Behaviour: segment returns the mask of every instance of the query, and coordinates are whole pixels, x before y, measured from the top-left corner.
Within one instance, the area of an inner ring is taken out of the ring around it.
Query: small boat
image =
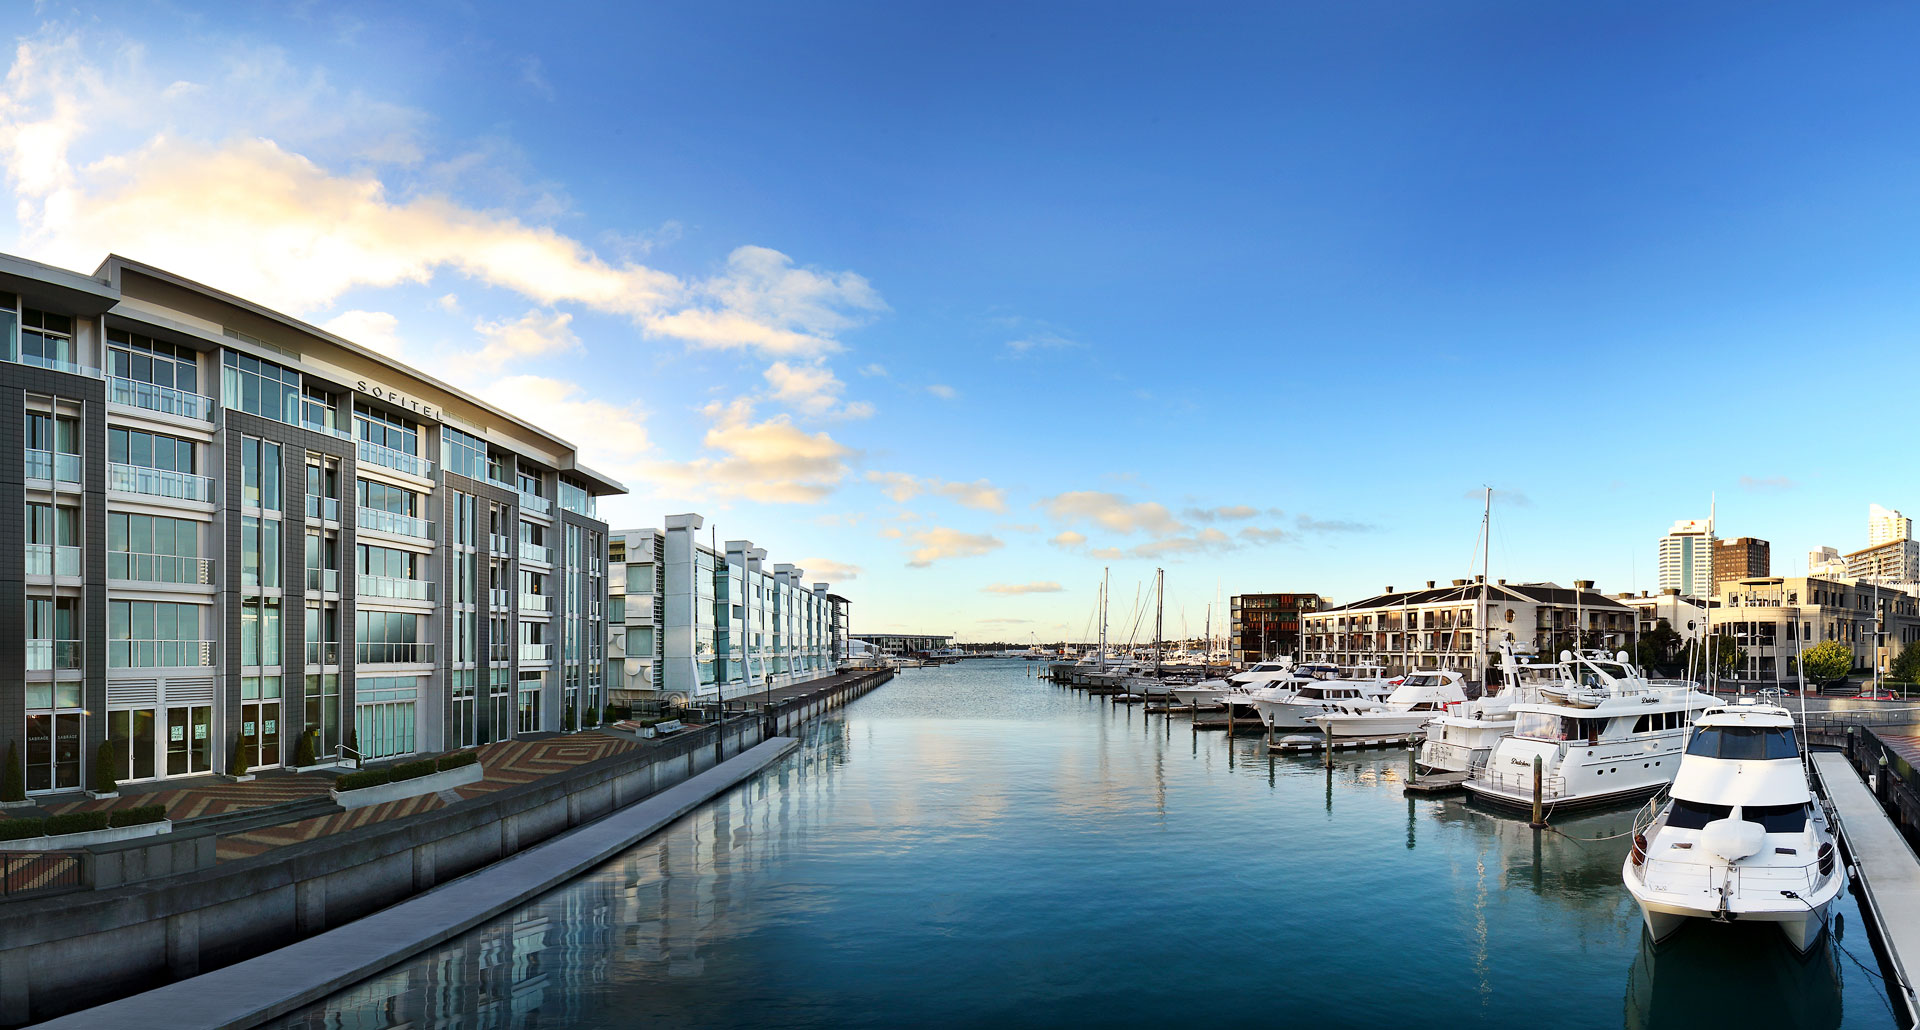
[[[1467,701],[1463,678],[1459,673],[1448,670],[1424,670],[1408,673],[1382,704],[1351,711],[1336,711],[1310,717],[1309,721],[1334,737],[1367,738],[1404,736],[1419,730],[1435,717]]]
[[[1792,715],[1784,708],[1741,697],[1739,703],[1717,706],[1697,717],[1665,806],[1643,826],[1639,824],[1621,874],[1655,941],[1664,939],[1691,920],[1763,922],[1777,924],[1795,950],[1804,953],[1818,941],[1845,889],[1848,875],[1837,854],[1829,815],[1812,792],[1794,733]]]

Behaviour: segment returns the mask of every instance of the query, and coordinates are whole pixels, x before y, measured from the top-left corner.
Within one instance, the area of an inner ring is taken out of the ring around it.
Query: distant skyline
[[[634,492],[603,511],[616,528],[658,526],[669,512],[701,511],[721,539],[749,538],[852,598],[856,628],[1020,641],[1082,634],[1103,566],[1113,566],[1117,616],[1165,565],[1169,631],[1198,634],[1215,594],[1313,590],[1341,600],[1475,571],[1483,484],[1495,488],[1491,574],[1516,581],[1594,579],[1603,591],[1655,590],[1660,535],[1718,499],[1719,534],[1770,540],[1776,574],[1803,571],[1808,549],[1865,547],[1869,504],[1914,511],[1909,384],[1920,380],[1920,135],[1914,132],[1920,11],[1893,5],[1791,10],[1729,4],[969,5],[553,5],[304,3],[281,7],[177,1],[162,5],[19,6],[0,117],[0,156],[13,202],[0,217],[0,250],[88,272],[114,251],[288,312],[445,378],[564,436]]]

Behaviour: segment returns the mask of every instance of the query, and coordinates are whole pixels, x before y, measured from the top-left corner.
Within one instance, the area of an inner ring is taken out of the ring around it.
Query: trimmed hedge
[[[0,821],[0,840],[13,840],[44,836],[46,820],[41,818],[10,818]]]
[[[166,809],[164,805],[152,804],[110,811],[110,827],[120,827],[158,822],[166,819]]]
[[[154,804],[110,811],[102,810],[64,813],[45,818],[20,818],[0,819],[0,841],[26,839],[93,831],[159,822],[166,818],[166,806]]]
[[[391,782],[391,770],[386,768],[364,770],[340,776],[336,781],[335,790],[343,792],[375,786]]]
[[[437,762],[437,770],[444,771],[478,763],[478,751],[466,750],[448,754],[439,758]]]
[[[336,781],[334,790],[343,792],[412,779],[476,763],[479,757],[475,751],[461,751],[448,754],[437,759],[424,759],[382,768],[364,770],[341,776]]]
[[[107,829],[110,824],[110,813],[105,811],[78,811],[51,816],[46,821],[46,833],[50,836]]]
[[[435,761],[430,759],[397,764],[390,768],[390,780],[396,782],[430,775],[437,771]]]

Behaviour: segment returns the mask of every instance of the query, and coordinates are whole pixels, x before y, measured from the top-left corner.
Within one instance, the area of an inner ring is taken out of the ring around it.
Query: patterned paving
[[[86,800],[48,805],[47,810],[54,813],[128,808],[142,805],[161,804],[167,806],[167,817],[174,821],[295,801],[326,793],[334,783],[330,777],[314,773],[296,775],[268,773],[253,781],[237,783],[213,779],[197,785],[140,792],[124,792],[116,799]]]
[[[1916,768],[1920,770],[1920,736],[1898,735],[1879,732],[1878,736],[1888,746]]]

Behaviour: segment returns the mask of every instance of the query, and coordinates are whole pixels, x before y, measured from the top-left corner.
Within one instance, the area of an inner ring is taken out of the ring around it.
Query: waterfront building
[[[1838,579],[1846,576],[1846,560],[1837,549],[1829,546],[1822,546],[1808,552],[1806,573],[1811,576]]]
[[[1378,595],[1304,616],[1305,638],[1300,660],[1341,664],[1379,664],[1395,675],[1417,669],[1449,669],[1472,675],[1479,657],[1487,666],[1498,665],[1500,646],[1510,643],[1515,650],[1549,656],[1577,646],[1618,651],[1632,647],[1637,623],[1637,611],[1620,600],[1595,592],[1593,581],[1577,580],[1571,589],[1550,582],[1513,584],[1501,579],[1486,588],[1486,633],[1478,626],[1482,599],[1481,576],[1473,580],[1457,579],[1442,587],[1429,580],[1423,589],[1397,591],[1390,586]]]
[[[1685,640],[1699,640],[1707,634],[1710,622],[1708,615],[1711,599],[1692,598],[1681,595],[1677,589],[1664,589],[1656,595],[1643,591],[1637,596],[1629,593],[1619,594],[1617,598],[1637,612],[1638,630],[1643,635],[1653,631],[1662,620]]]
[[[1920,582],[1920,542],[1909,538],[1891,540],[1846,554],[1844,558],[1847,578],[1872,580],[1884,584],[1907,584]]]
[[[859,639],[865,641],[875,650],[882,654],[892,656],[912,654],[924,654],[949,648],[953,639],[952,635],[909,633],[857,633]]]
[[[102,741],[113,742],[108,764],[121,783],[289,765],[297,754],[331,758],[345,745],[372,759],[436,751],[562,728],[568,713],[599,702],[603,685],[606,526],[596,518],[596,499],[623,487],[581,465],[568,442],[419,371],[292,318],[151,266],[111,255],[91,276],[0,255],[0,407],[0,506],[18,517],[16,545],[0,549],[0,620],[15,628],[0,637],[0,737],[22,757],[29,794],[91,788]]]
[[[691,702],[729,699],[772,687],[783,687],[830,675],[847,653],[849,600],[831,592],[827,583],[804,584],[804,568],[766,562],[768,552],[745,540],[726,541],[722,547],[702,543],[703,515],[681,514],[668,517],[662,529],[623,529],[612,534],[608,561],[614,570],[609,601],[611,633],[609,660],[615,704],[662,697]]]
[[[1714,540],[1711,565],[1714,585],[1729,580],[1767,576],[1771,574],[1770,565],[1770,542],[1749,537],[1742,537],[1730,540]]]
[[[1658,586],[1662,589],[1678,589],[1683,596],[1712,597],[1715,579],[1713,574],[1714,542],[1713,518],[1703,520],[1695,519],[1676,521],[1659,543],[1658,560]]]
[[[1892,542],[1913,539],[1912,520],[1903,516],[1898,510],[1891,510],[1876,504],[1870,504],[1868,523],[1868,547],[1873,547]]]
[[[1282,656],[1298,656],[1301,645],[1300,633],[1302,615],[1323,609],[1328,603],[1326,598],[1312,592],[1285,592],[1235,595],[1230,600],[1230,648],[1232,661],[1242,665]]]
[[[1736,678],[1768,681],[1793,678],[1792,658],[1801,649],[1825,641],[1841,641],[1855,653],[1855,670],[1883,669],[1904,645],[1920,638],[1920,601],[1911,593],[1856,579],[1801,576],[1797,577],[1761,577],[1725,582],[1711,615],[1713,631],[1744,651],[1744,657],[1736,671]]]

